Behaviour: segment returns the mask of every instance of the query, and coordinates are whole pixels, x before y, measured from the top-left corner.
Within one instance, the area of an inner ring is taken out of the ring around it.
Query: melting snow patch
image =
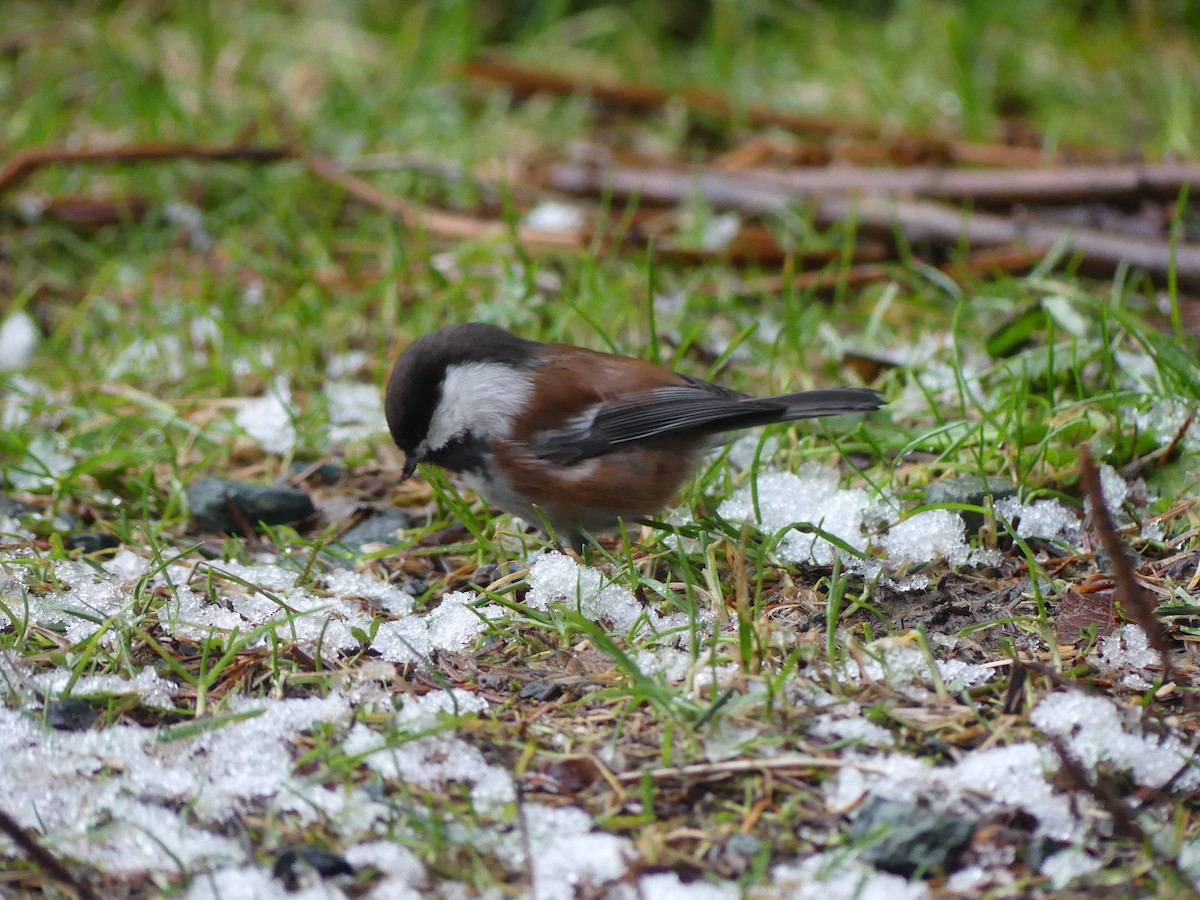
[[[345,854],[345,858],[354,868],[373,867],[385,876],[367,896],[384,900],[416,900],[428,894],[419,889],[426,877],[425,867],[411,850],[390,841],[377,841],[350,847]]]
[[[344,751],[350,755],[362,755],[366,764],[386,778],[400,780],[409,785],[428,788],[444,788],[448,783],[459,782],[469,784],[473,803],[482,811],[493,814],[515,800],[515,789],[511,775],[505,770],[487,763],[479,749],[448,734],[435,734],[404,741],[391,747],[388,740],[360,723],[352,728],[343,745]],[[441,715],[471,715],[485,710],[488,702],[477,695],[458,689],[451,691],[432,691],[420,698],[406,701],[396,718],[396,724],[410,734],[418,734],[436,727]]]
[[[866,655],[862,663],[862,674],[871,680],[885,681],[891,688],[912,696],[914,686],[933,683],[929,659],[923,651],[903,638],[883,638],[865,646]],[[938,675],[947,689],[957,691],[986,682],[995,674],[992,669],[951,659],[947,660],[933,659]],[[854,678],[859,669],[852,659],[845,662],[847,674]],[[917,693],[923,697],[928,693],[921,688]]]
[[[628,861],[634,854],[630,840],[594,830],[591,818],[584,810],[573,807],[549,807],[539,804],[526,804],[520,809],[532,854],[531,865],[534,889],[532,893],[534,900],[574,900],[579,889],[586,884],[599,885],[621,878],[626,872]]]
[[[1103,672],[1120,674],[1121,684],[1134,690],[1148,690],[1161,671],[1161,654],[1150,645],[1147,635],[1139,625],[1127,624],[1119,630],[1103,638],[1093,658]]]
[[[761,518],[756,517],[753,492],[749,486],[741,488],[719,506],[718,514],[729,521],[758,521],[764,533],[774,533],[798,523],[808,523],[819,527],[860,551],[866,550],[865,518],[872,505],[870,495],[863,489],[838,489],[836,471],[816,464],[807,464],[796,473],[779,472],[760,475],[757,486],[758,508]],[[778,552],[789,561],[804,564],[827,565],[833,562],[835,546],[820,536],[791,530],[782,540]]]
[[[438,607],[425,616],[408,616],[379,626],[372,644],[373,648],[387,661],[399,663],[416,662],[427,664],[433,654],[438,650],[459,651],[464,649],[486,628],[486,621],[470,606],[478,599],[474,593],[459,591],[445,596]]]
[[[774,900],[779,897],[791,900],[928,900],[932,896],[928,887],[922,882],[910,882],[903,877],[880,872],[873,867],[839,853],[819,853],[797,863],[776,865],[771,871],[771,887],[752,888],[748,895],[753,900]]]
[[[411,595],[385,580],[348,569],[338,568],[323,576],[322,583],[327,590],[344,599],[350,597],[361,597],[370,601],[377,608],[391,615],[402,616],[410,614],[416,601]]]
[[[629,632],[640,620],[654,633],[677,630],[688,623],[687,616],[682,613],[664,616],[642,603],[626,588],[612,581],[596,568],[580,565],[562,553],[547,553],[539,557],[529,570],[528,581],[530,588],[525,601],[532,608],[546,612],[554,602],[575,610],[591,621],[606,621],[615,632]]]
[[[844,741],[889,746],[894,745],[894,737],[887,729],[859,717],[840,718],[831,714],[823,714],[815,719],[808,729],[808,733],[814,737],[828,741]]]
[[[172,381],[181,380],[185,373],[185,358],[183,344],[176,336],[168,334],[152,338],[138,338],[118,353],[107,368],[107,376],[116,381],[129,376],[155,376]]]
[[[195,877],[184,900],[338,900],[347,896],[334,886],[321,883],[290,891],[267,871],[251,866],[240,866],[221,869]]]
[[[263,397],[242,399],[235,415],[235,423],[267,452],[281,455],[290,453],[294,449],[296,438],[291,390],[286,380],[282,379],[271,386]]]
[[[1093,769],[1102,761],[1119,770],[1128,771],[1139,786],[1159,789],[1173,779],[1172,791],[1186,791],[1200,789],[1200,771],[1194,765],[1195,751],[1173,735],[1155,736],[1142,734],[1135,712],[1122,710],[1110,700],[1074,692],[1064,692],[1047,696],[1031,712],[1030,721],[1046,735],[1060,738],[1074,757],[1087,768]]]
[[[175,684],[162,678],[152,668],[142,668],[131,680],[114,675],[84,676],[76,680],[70,691],[71,697],[84,697],[98,694],[119,696],[126,695],[138,695],[146,706],[169,710],[173,706],[171,699],[178,689]],[[75,675],[66,669],[34,675],[30,681],[39,695],[60,696]]]
[[[740,887],[736,883],[699,880],[688,883],[682,882],[676,872],[662,872],[643,876],[638,881],[636,889],[629,885],[618,886],[609,894],[609,900],[738,900],[742,896]]]
[[[387,432],[388,428],[378,388],[374,385],[345,380],[334,380],[326,383],[324,389],[330,423],[329,438],[332,443],[342,443],[370,438]]]
[[[7,317],[0,325],[0,371],[13,371],[25,369],[32,360],[40,339],[40,333],[37,324],[29,313],[23,310],[18,310]]]
[[[234,701],[221,712],[250,715],[245,719],[213,724],[212,730],[196,736],[163,741],[159,729],[116,725],[96,731],[72,733],[48,731],[32,717],[0,707],[0,757],[6,761],[0,772],[0,796],[5,797],[5,809],[25,827],[37,827],[63,852],[111,872],[177,872],[180,865],[192,869],[202,861],[239,864],[246,857],[238,842],[205,830],[206,823],[220,823],[252,801],[277,794],[291,776],[291,739],[319,722],[343,722],[350,710],[342,697],[274,701]]]
[[[1175,399],[1167,398],[1154,400],[1146,410],[1124,409],[1122,415],[1133,419],[1139,430],[1153,435],[1162,447],[1176,438],[1190,416],[1196,412],[1195,406],[1183,399]],[[1200,422],[1193,421],[1184,433],[1179,444],[1184,450],[1193,451],[1200,450]]]
[[[1049,878],[1052,887],[1056,890],[1066,889],[1075,879],[1097,872],[1101,867],[1101,861],[1087,854],[1084,850],[1077,848],[1066,848],[1045,859],[1040,868],[1041,873]]]
[[[523,226],[533,229],[556,232],[567,232],[581,228],[584,223],[583,213],[576,206],[554,201],[545,201],[532,208],[522,219]]]
[[[1072,842],[1082,837],[1084,825],[1073,813],[1069,798],[1056,793],[1045,777],[1045,771],[1054,769],[1055,761],[1051,755],[1029,742],[975,752],[953,765],[936,767],[901,754],[872,758],[872,770],[843,769],[825,784],[826,802],[835,811],[849,810],[869,795],[908,803],[925,802],[936,811],[950,814],[982,816],[999,811],[1023,810],[1038,821],[1038,831],[1056,840]]]
[[[996,515],[1016,522],[1016,534],[1023,539],[1034,537],[1050,540],[1064,540],[1070,543],[1078,541],[1081,536],[1080,516],[1076,511],[1065,506],[1056,499],[1039,500],[1026,504],[1016,498],[1009,497],[998,501],[994,507]]]
[[[781,557],[797,564],[827,566],[837,556],[852,571],[870,579],[881,572],[883,565],[879,560],[861,557],[843,550],[822,536],[792,528],[801,523],[816,527],[864,555],[875,532],[889,527],[876,543],[885,553],[888,572],[943,559],[953,565],[995,565],[1001,556],[993,551],[972,550],[967,542],[963,518],[953,510],[928,510],[896,523],[894,511],[862,489],[839,489],[837,471],[811,462],[795,473],[778,472],[761,475],[757,482],[757,512],[754,493],[749,485],[739,489],[719,506],[719,515],[731,521],[751,520],[766,534],[787,530],[777,549]],[[927,576],[916,575],[885,582],[897,590],[921,589],[927,585]]]

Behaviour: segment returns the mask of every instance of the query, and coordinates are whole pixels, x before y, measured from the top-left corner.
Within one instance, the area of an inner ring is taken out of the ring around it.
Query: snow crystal
[[[703,225],[700,241],[702,249],[712,252],[718,252],[726,248],[738,234],[742,225],[741,218],[735,213],[725,213],[710,217]],[[763,340],[771,340],[767,336]]]
[[[1115,515],[1119,513],[1128,491],[1128,486],[1124,478],[1110,464],[1104,464],[1099,467],[1099,473],[1101,485],[1101,491],[1105,504],[1111,513]]]
[[[473,802],[480,811],[495,812],[516,799],[512,776],[506,770],[489,764],[478,748],[448,734],[435,734],[404,741],[395,746],[389,746],[389,740],[358,723],[351,730],[343,744],[344,751],[350,755],[362,755],[366,764],[386,778],[400,780],[407,784],[427,788],[441,787],[450,782],[469,783]],[[396,724],[409,734],[417,735],[435,728],[443,715],[471,715],[485,710],[488,705],[484,698],[460,689],[449,691],[432,691],[419,698],[407,699],[396,716]]]
[[[1032,743],[1019,743],[972,753],[954,765],[936,767],[900,753],[871,758],[872,770],[842,769],[824,785],[827,804],[836,812],[851,809],[868,795],[909,803],[923,802],[940,812],[958,815],[986,815],[994,811],[1024,810],[1039,822],[1039,832],[1057,840],[1074,841],[1082,835],[1083,825],[1074,815],[1068,798],[1055,792],[1043,773],[1055,766],[1052,756]]]
[[[736,883],[725,881],[719,882],[704,880],[698,880],[688,883],[683,883],[676,872],[661,872],[643,876],[638,881],[637,890],[627,886],[628,897],[643,900],[739,900],[742,892]]]
[[[594,831],[592,820],[586,811],[575,807],[552,807],[531,803],[521,808],[529,846],[534,850],[531,862],[534,900],[574,900],[580,887],[586,884],[599,885],[621,878],[626,872],[628,861],[633,856],[633,846],[629,840],[610,834]]]
[[[438,607],[425,616],[410,616],[379,625],[372,645],[382,658],[393,663],[427,662],[432,654],[437,650],[460,651],[469,646],[475,637],[485,629],[486,623],[471,607],[479,598],[471,592],[459,591],[445,596]]]
[[[110,695],[139,695],[147,706],[168,710],[173,706],[171,699],[178,689],[176,685],[161,677],[152,668],[142,668],[134,678],[128,679],[115,675],[96,675],[79,677],[71,688],[70,697],[84,697],[101,694]],[[60,696],[75,675],[69,670],[64,669],[34,675],[31,681],[39,695]]]
[[[108,378],[118,380],[131,376],[155,376],[173,381],[181,380],[185,373],[185,357],[183,344],[176,335],[167,334],[151,338],[137,338],[118,353],[106,369]]]
[[[798,862],[776,865],[771,870],[771,887],[751,888],[747,895],[753,900],[784,897],[790,900],[928,900],[932,896],[928,887],[922,882],[910,882],[903,877],[880,872],[873,867],[838,852],[814,854]]]
[[[1034,537],[1050,540],[1061,539],[1068,541],[1078,540],[1081,534],[1080,517],[1076,511],[1053,499],[1039,500],[1027,504],[1011,496],[997,501],[994,507],[996,515],[1012,521],[1017,519],[1016,531],[1018,536],[1023,539]]]
[[[1052,887],[1056,890],[1064,890],[1076,879],[1095,872],[1101,868],[1101,861],[1091,856],[1079,848],[1066,848],[1054,854],[1043,861],[1040,868],[1041,873],[1049,878]]]
[[[798,523],[808,523],[819,527],[860,551],[866,549],[867,541],[864,532],[865,517],[872,504],[869,494],[863,489],[838,490],[836,471],[816,464],[806,464],[797,473],[779,472],[759,475],[757,488],[759,519],[755,514],[753,492],[749,486],[741,488],[719,506],[717,514],[732,522],[748,520],[757,522],[765,533],[774,533]],[[833,561],[835,546],[822,537],[793,530],[787,533],[779,547],[780,555],[793,563],[827,565]]]
[[[385,876],[367,896],[381,900],[417,900],[426,894],[418,888],[426,877],[425,867],[411,850],[391,841],[377,841],[349,847],[343,856],[354,868],[373,867]]]
[[[559,553],[547,553],[538,558],[529,571],[528,580],[530,588],[525,603],[536,610],[548,610],[552,603],[562,603],[577,610],[585,617],[593,621],[604,619],[618,632],[626,632],[647,612],[629,590],[612,582],[597,569],[580,565],[571,558]]]
[[[885,680],[893,688],[903,693],[911,694],[911,686],[915,684],[932,684],[929,659],[921,649],[902,638],[883,638],[865,646],[866,655],[862,663],[862,674],[872,680]],[[951,659],[947,660],[932,660],[946,689],[955,691],[983,683],[990,679],[994,673],[992,669]],[[845,668],[852,676],[856,670],[853,661],[848,661]]]
[[[46,731],[34,718],[0,706],[0,755],[7,763],[0,771],[0,791],[7,811],[26,827],[38,827],[65,853],[112,872],[152,871],[175,872],[180,865],[191,868],[201,860],[240,863],[245,857],[239,843],[190,824],[192,816],[204,822],[223,822],[248,800],[276,794],[290,777],[292,758],[287,741],[318,722],[346,720],[349,710],[343,698],[321,698],[230,702],[222,712],[255,714],[252,718],[214,723],[211,730],[198,735],[163,741],[159,729],[120,725],[80,732]]]
[[[440,715],[462,716],[480,713],[486,710],[489,705],[487,700],[478,694],[461,689],[431,691],[417,698],[406,699],[397,715],[397,723],[414,732],[427,729],[436,724]]]
[[[346,894],[332,885],[322,882],[293,891],[288,890],[282,882],[274,878],[269,871],[252,866],[239,866],[220,869],[195,877],[184,900],[344,900]]]
[[[344,751],[350,755],[361,755],[365,764],[385,778],[399,780],[409,786],[434,789],[456,782],[469,784],[473,805],[482,812],[496,813],[515,800],[515,787],[510,773],[488,763],[478,748],[450,735],[440,734],[405,741],[391,747],[384,738],[359,723],[352,728],[343,745]]]
[[[807,729],[811,736],[828,741],[849,741],[857,743],[867,743],[888,746],[894,745],[894,737],[887,729],[859,717],[839,718],[831,714],[824,714],[817,717]]]
[[[22,374],[5,377],[4,391],[0,393],[0,430],[14,430],[28,421],[30,417],[30,399],[48,394],[46,387],[41,383]]]
[[[889,564],[924,563],[943,558],[953,565],[965,565],[970,557],[970,549],[965,539],[965,525],[961,516],[955,511],[937,509],[919,513],[891,527],[879,542],[888,555]]]
[[[757,454],[760,461],[770,460],[780,449],[780,440],[772,435],[765,436],[755,433],[748,433],[729,444],[727,457],[731,466],[736,470],[743,471],[750,469],[754,462]],[[762,444],[761,455],[759,449],[760,441]]]
[[[26,368],[34,357],[41,335],[37,324],[31,315],[24,310],[17,310],[0,323],[0,371],[14,371]]]
[[[370,356],[363,350],[350,350],[343,353],[330,356],[327,362],[325,372],[326,376],[331,379],[340,379],[355,375],[365,369],[370,361]]]
[[[338,568],[323,576],[322,582],[325,589],[342,598],[361,597],[371,601],[374,606],[390,615],[405,616],[412,612],[415,600],[411,595],[385,580],[365,573],[358,572],[348,569]]]
[[[346,380],[334,380],[326,383],[324,389],[330,423],[329,438],[334,444],[370,438],[378,434],[387,434],[388,428],[379,391],[375,385]]]
[[[573,231],[582,227],[584,223],[583,213],[576,206],[556,201],[544,201],[534,207],[521,219],[521,224],[532,229],[557,232]]]
[[[1030,721],[1046,735],[1060,738],[1075,758],[1087,768],[1093,769],[1102,761],[1119,770],[1128,771],[1139,786],[1159,789],[1174,777],[1173,790],[1183,791],[1200,789],[1200,771],[1194,766],[1194,751],[1174,735],[1155,736],[1142,734],[1134,712],[1122,710],[1110,700],[1074,692],[1062,692],[1045,697],[1031,712]],[[1127,716],[1133,721],[1127,726],[1124,720]]]
[[[1163,398],[1152,401],[1147,409],[1124,409],[1123,415],[1133,419],[1139,430],[1153,435],[1162,447],[1176,438],[1188,417],[1196,412],[1195,405],[1183,399]],[[1192,421],[1180,442],[1182,449],[1189,451],[1200,450],[1200,422]]]
[[[267,452],[280,455],[288,454],[294,449],[296,441],[292,394],[286,379],[281,379],[270,387],[263,397],[242,399],[235,415],[235,423]]]
[[[1122,685],[1135,690],[1148,690],[1161,672],[1151,671],[1161,666],[1161,654],[1152,647],[1144,630],[1137,624],[1128,624],[1102,639],[1093,658],[1104,673],[1120,673]]]

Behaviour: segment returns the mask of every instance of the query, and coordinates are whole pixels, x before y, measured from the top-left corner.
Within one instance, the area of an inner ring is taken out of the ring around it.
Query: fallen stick
[[[16,153],[0,170],[0,195],[13,190],[39,169],[55,165],[96,164],[123,164],[153,161],[180,160],[272,162],[287,158],[292,152],[281,146],[224,145],[218,146],[178,143],[140,143],[106,148],[70,149],[56,146],[34,148]]]
[[[602,102],[635,110],[654,110],[662,108],[678,95],[689,109],[728,118],[737,113],[756,126],[777,126],[788,130],[832,135],[843,134],[871,137],[878,133],[874,127],[833,117],[790,113],[757,106],[737,111],[727,98],[716,92],[692,88],[677,95],[655,86],[631,82],[611,83],[574,77],[497,58],[472,60],[464,66],[464,72],[469,78],[505,85],[515,96],[526,98],[542,93],[570,96],[584,94]]]
[[[350,173],[332,161],[317,154],[301,151],[297,155],[307,166],[312,173],[340,187],[358,200],[396,216],[407,227],[420,229],[435,237],[455,239],[506,237],[511,234],[509,227],[502,221],[480,219],[469,216],[427,208],[382,190],[364,179]],[[576,248],[586,245],[587,234],[579,229],[555,231],[517,225],[515,239],[525,247]]]
[[[874,169],[845,166],[780,170],[760,168],[740,169],[735,177],[782,188],[797,197],[812,197],[827,194],[855,194],[894,197],[898,199],[936,199],[962,203],[968,201],[987,206],[1038,205],[1064,205],[1099,202],[1130,205],[1145,199],[1174,201],[1186,185],[1200,185],[1200,163],[1159,163],[1110,166],[1067,166],[1020,169],[954,169],[930,166],[889,169]]]
[[[472,60],[462,68],[468,78],[506,86],[516,97],[527,98],[543,92],[563,96],[586,95],[607,104],[633,110],[660,110],[676,99],[681,100],[688,109],[728,119],[739,117],[755,127],[775,127],[793,132],[861,139],[877,140],[886,133],[879,127],[838,117],[796,113],[756,105],[740,107],[718,92],[695,88],[674,92],[643,83],[615,82],[563,74],[494,57]],[[905,132],[889,136],[894,144],[885,154],[890,158],[915,154],[917,159],[937,159],[974,165],[1006,165],[1033,166],[1047,162],[1047,153],[1038,147],[947,139]],[[1113,153],[1070,148],[1063,153],[1074,158],[1109,158]]]
[[[802,273],[791,276],[778,275],[761,277],[746,285],[740,294],[761,293],[781,293],[789,289],[802,293],[810,291],[818,297],[828,296],[840,289],[859,289],[895,278],[896,268],[876,263],[852,265],[841,269]],[[937,267],[956,281],[974,280],[994,275],[1026,270],[1036,266],[1047,254],[1049,248],[1006,246],[974,252],[961,259]]]
[[[889,239],[899,231],[910,245],[925,242],[939,247],[1060,246],[1081,256],[1084,273],[1108,278],[1124,263],[1144,270],[1160,283],[1165,283],[1173,264],[1179,287],[1189,290],[1200,290],[1200,244],[1180,243],[1173,250],[1169,242],[1089,229],[1078,229],[1022,218],[970,212],[931,202],[893,200],[885,197],[833,195],[812,198],[815,223],[825,227],[838,223],[853,222],[859,234]],[[751,213],[782,211],[801,199],[775,186],[709,170],[690,171],[672,170],[603,169],[564,162],[548,169],[547,186],[566,193],[592,195],[608,193],[620,200],[635,197],[658,203],[678,203],[698,195],[715,207]]]

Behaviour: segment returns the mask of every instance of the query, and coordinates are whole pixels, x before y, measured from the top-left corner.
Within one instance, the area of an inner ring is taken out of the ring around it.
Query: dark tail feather
[[[786,410],[771,420],[780,422],[858,412],[869,412],[880,408],[884,404],[881,394],[875,390],[862,388],[835,388],[811,390],[769,398],[770,402],[784,404]]]

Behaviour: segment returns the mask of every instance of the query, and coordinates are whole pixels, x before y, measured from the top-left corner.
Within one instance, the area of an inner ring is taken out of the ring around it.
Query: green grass
[[[719,520],[717,504],[748,479],[721,456],[697,472],[669,526],[589,547],[589,560],[659,615],[684,614],[674,634],[692,669],[682,683],[638,661],[662,636],[590,619],[568,603],[543,611],[525,603],[526,582],[483,567],[519,562],[541,544],[433,471],[426,485],[395,486],[401,457],[386,437],[333,446],[324,391],[329,363],[354,350],[366,359],[355,379],[381,386],[398,349],[439,324],[477,317],[528,335],[639,355],[755,393],[854,381],[842,349],[898,356],[878,381],[890,405],[871,419],[769,431],[754,468],[841,465],[844,485],[870,486],[906,516],[925,511],[924,488],[950,475],[1003,475],[1028,499],[1059,497],[1079,508],[1078,447],[1118,468],[1136,465],[1152,500],[1125,508],[1134,523],[1169,512],[1163,537],[1126,537],[1143,561],[1197,554],[1197,447],[1160,461],[1171,435],[1148,433],[1141,420],[1157,404],[1200,404],[1195,338],[1183,332],[1178,293],[1169,297],[1165,329],[1142,277],[1087,281],[1057,258],[1027,276],[956,285],[906,252],[888,283],[822,301],[800,290],[739,299],[726,264],[670,265],[647,254],[526,253],[505,240],[440,242],[349,199],[293,161],[265,165],[180,163],[45,168],[21,188],[44,195],[145,196],[156,212],[97,230],[18,220],[9,194],[0,236],[0,282],[10,303],[46,323],[45,339],[22,375],[0,374],[19,417],[0,433],[0,463],[10,479],[53,451],[68,462],[42,485],[15,493],[38,508],[24,523],[38,536],[0,563],[33,567],[29,596],[5,590],[0,614],[22,622],[21,604],[55,593],[65,531],[107,531],[159,566],[276,552],[309,577],[328,533],[273,529],[256,543],[191,534],[184,486],[208,472],[270,482],[297,462],[341,456],[353,475],[321,498],[408,506],[416,524],[399,552],[370,554],[362,567],[397,581],[420,578],[419,611],[478,576],[481,598],[505,609],[462,656],[398,673],[410,693],[453,685],[489,693],[492,715],[452,717],[440,725],[526,780],[526,799],[566,802],[548,783],[584,758],[590,767],[569,797],[603,829],[633,840],[640,867],[760,883],[771,865],[844,843],[844,825],[823,806],[822,774],[741,772],[719,781],[618,777],[633,771],[839,747],[805,735],[818,692],[860,703],[907,754],[947,763],[983,744],[1029,737],[1029,725],[1004,713],[1006,680],[955,692],[933,674],[929,718],[915,722],[902,695],[836,677],[879,652],[875,638],[905,634],[933,664],[939,627],[989,659],[1022,653],[1081,680],[1092,674],[1055,633],[1057,603],[1105,567],[1041,540],[1020,538],[989,510],[980,543],[1007,551],[1002,565],[981,573],[931,566],[931,589],[914,598],[846,570],[785,565],[774,536]],[[656,3],[568,12],[568,4],[539,4],[526,19],[504,18],[502,4],[460,1],[442,4],[87,4],[59,10],[21,1],[6,6],[0,74],[0,142],[5,156],[44,144],[174,141],[277,143],[292,136],[345,164],[390,153],[461,166],[468,179],[409,164],[363,173],[383,190],[466,213],[494,201],[511,224],[520,201],[501,176],[600,137],[696,161],[705,135],[728,147],[738,132],[679,110],[600,123],[584,98],[517,101],[458,79],[454,67],[486,49],[568,71],[719,90],[739,103],[846,116],[882,127],[990,138],[1014,114],[1058,144],[1196,158],[1200,99],[1199,23],[1188,5],[894,2],[879,8],[718,2],[694,42],[679,40]],[[179,740],[241,720],[228,698],[324,695],[371,660],[362,652],[332,660],[296,649],[301,613],[253,633],[218,633],[192,644],[162,638],[163,596],[144,579],[129,610],[96,618],[103,631],[78,643],[43,625],[0,630],[0,648],[38,672],[133,675],[146,667],[189,689],[170,712],[109,698],[105,723],[160,724]],[[308,732],[294,765],[313,784],[372,792],[390,809],[383,830],[427,864],[431,879],[511,892],[528,874],[456,831],[495,827],[460,784],[432,790],[381,776],[342,751],[340,730],[327,723]],[[294,454],[266,455],[231,430],[231,398],[262,395],[285,378],[296,399]],[[243,827],[260,864],[287,840],[341,841],[328,820],[306,824],[264,807]],[[1165,893],[1173,876],[1132,838],[1111,842],[1112,868]],[[798,246],[846,246],[852,233],[816,234],[800,211],[768,222]],[[1194,841],[1195,800],[1163,793],[1155,808]],[[963,604],[991,590],[995,603],[947,626],[933,612],[941,601]],[[1156,577],[1164,596],[1192,599],[1194,564]],[[391,747],[420,739],[375,710],[362,718]],[[741,863],[717,851],[742,831],[764,841]],[[166,207],[180,202],[200,210],[201,231],[184,229]],[[260,588],[209,572],[212,597]],[[1122,385],[1133,359],[1147,361],[1135,385]],[[1152,717],[1192,714],[1146,701]],[[704,627],[714,609],[730,626]],[[1056,683],[1032,674],[1038,695]]]

